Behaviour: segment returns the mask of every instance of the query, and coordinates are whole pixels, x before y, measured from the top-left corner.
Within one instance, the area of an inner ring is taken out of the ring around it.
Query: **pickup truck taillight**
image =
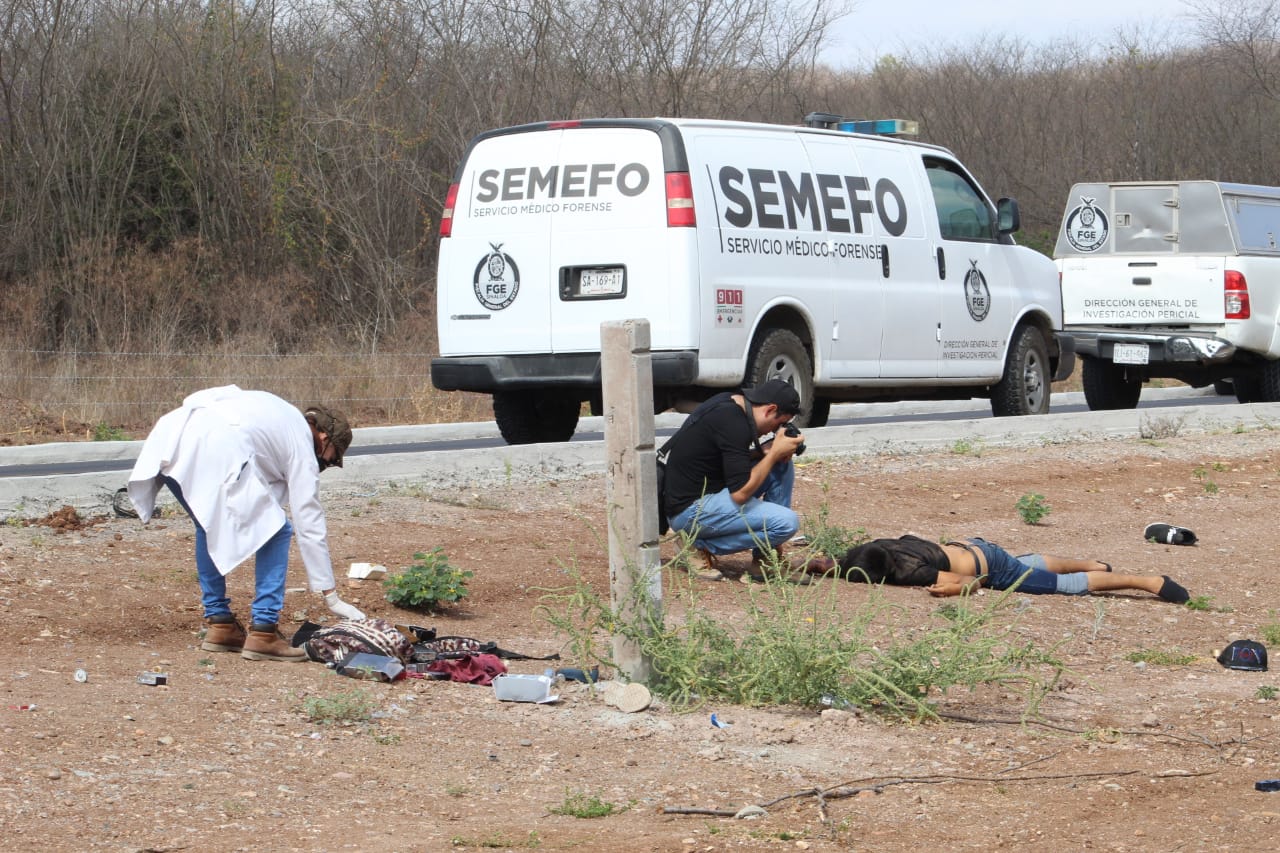
[[[440,220],[440,237],[451,237],[452,220],[457,197],[459,189],[459,185],[455,183],[449,187]]]
[[[669,227],[696,227],[696,220],[690,175],[684,172],[666,173],[667,223]]]
[[[1233,270],[1226,270],[1224,274],[1224,299],[1225,317],[1229,320],[1244,320],[1250,317],[1250,304],[1246,278],[1241,272]]]

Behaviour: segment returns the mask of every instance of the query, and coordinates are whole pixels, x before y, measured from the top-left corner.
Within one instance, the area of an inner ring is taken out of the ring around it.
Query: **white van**
[[[1071,190],[1053,256],[1060,269],[1066,327],[1082,359],[1084,392],[1090,409],[1134,408],[1145,380],[1170,377],[1195,386],[1231,387],[1242,402],[1280,400],[1280,188],[1202,181],[1078,183]]]
[[[783,377],[800,391],[800,426],[822,426],[836,401],[988,397],[997,416],[1047,412],[1052,379],[1068,376],[1074,363],[1069,339],[1063,339],[1057,273],[1049,258],[1013,243],[1019,212],[1012,199],[994,204],[948,150],[859,131],[909,132],[904,122],[856,122],[814,113],[803,127],[689,119],[603,119],[538,123],[486,132],[471,142],[442,214],[437,290],[440,357],[432,360],[432,382],[439,389],[491,393],[499,430],[510,444],[570,439],[584,401],[598,411],[601,394],[599,339],[603,320],[649,319],[656,407],[683,407],[717,391]]]

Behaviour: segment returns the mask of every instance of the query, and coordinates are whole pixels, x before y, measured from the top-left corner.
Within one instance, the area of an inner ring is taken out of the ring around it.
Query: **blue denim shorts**
[[[1042,555],[1030,554],[1015,557],[1001,547],[980,538],[972,538],[965,541],[981,550],[986,559],[988,567],[988,586],[995,590],[1008,589],[1022,579],[1017,591],[1033,594],[1051,594],[1061,592],[1072,594],[1083,594],[1087,588],[1076,591],[1077,583],[1068,584],[1068,589],[1059,589],[1059,578],[1072,576],[1061,576],[1044,568],[1046,564]]]

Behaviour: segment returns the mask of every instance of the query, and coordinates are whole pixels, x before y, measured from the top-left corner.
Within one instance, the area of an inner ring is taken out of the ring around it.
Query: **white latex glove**
[[[352,620],[361,620],[365,618],[365,614],[354,606],[342,600],[335,589],[324,594],[324,599],[326,604],[332,613],[342,618]]]

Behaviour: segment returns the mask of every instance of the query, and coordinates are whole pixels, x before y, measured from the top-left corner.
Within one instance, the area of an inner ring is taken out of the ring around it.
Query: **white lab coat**
[[[250,557],[280,529],[286,521],[285,504],[291,507],[294,531],[312,592],[333,589],[335,584],[327,540],[325,519],[318,495],[319,470],[310,428],[301,411],[286,401],[264,391],[246,391],[232,385],[195,392],[186,398],[181,407],[161,417],[144,443],[128,482],[128,493],[144,523],[152,517],[163,474],[178,482],[197,522],[206,531],[209,554],[223,576]]]

